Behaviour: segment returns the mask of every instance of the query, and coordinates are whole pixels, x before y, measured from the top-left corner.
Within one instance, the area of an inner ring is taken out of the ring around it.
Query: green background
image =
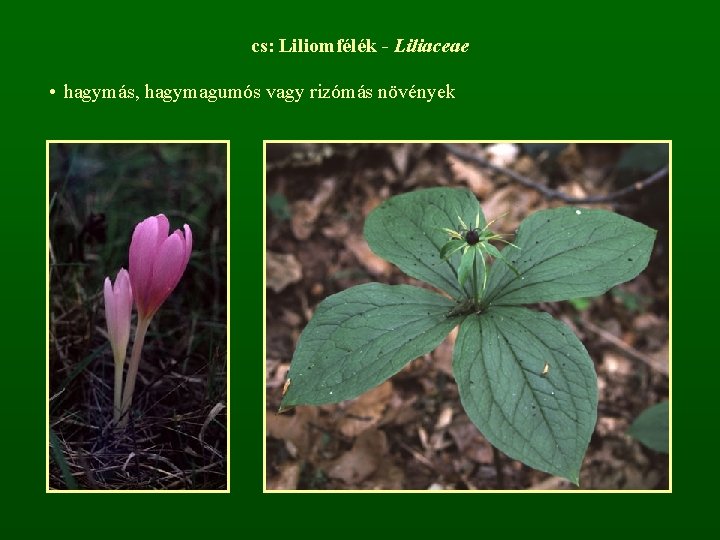
[[[712,515],[713,497],[702,495],[715,466],[694,425],[705,411],[714,411],[717,364],[702,346],[717,317],[684,316],[675,320],[674,391],[693,406],[678,405],[674,411],[673,494],[598,495],[454,494],[262,494],[263,299],[262,140],[269,139],[673,139],[676,260],[709,249],[714,183],[711,170],[715,148],[717,32],[710,14],[688,9],[688,16],[665,10],[656,4],[523,5],[389,4],[363,4],[302,5],[228,10],[219,5],[122,4],[88,5],[74,14],[64,2],[32,13],[5,12],[2,36],[6,79],[2,86],[5,325],[2,408],[4,414],[2,454],[3,508],[11,515],[2,528],[92,531],[94,536],[152,529],[168,532],[267,528],[267,534],[291,535],[303,527],[332,535],[355,531],[468,529],[480,535],[491,530],[531,530],[575,535],[588,528],[600,532],[660,528],[681,515],[687,528]],[[46,139],[229,139],[231,143],[231,494],[45,494],[45,143]],[[455,86],[457,99],[432,102],[360,100],[288,103],[266,99],[217,102],[101,101],[91,104],[61,99],[63,83],[76,87],[142,87],[145,81],[156,87],[305,87],[317,85],[369,86],[410,85]],[[250,44],[281,37],[331,41],[341,37],[367,37],[392,45],[397,37],[471,42],[470,52],[463,55],[335,55],[251,54]],[[686,265],[676,264],[673,282],[680,313],[692,313],[683,283],[699,284],[706,265],[696,259]],[[692,515],[683,514],[684,505],[692,506]]]

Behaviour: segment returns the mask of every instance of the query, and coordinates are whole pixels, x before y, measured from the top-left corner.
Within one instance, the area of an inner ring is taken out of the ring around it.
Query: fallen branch
[[[621,339],[591,322],[586,320],[579,319],[577,322],[586,329],[596,334],[602,339],[619,349],[628,357],[643,363],[666,376],[668,376],[668,366],[661,362],[656,361],[653,358],[642,353],[627,344]]]
[[[454,145],[445,143],[441,145],[446,151],[463,160],[493,171],[507,176],[518,183],[540,193],[548,199],[558,199],[568,203],[579,204],[601,203],[610,202],[641,191],[647,188],[669,175],[669,167],[665,166],[647,178],[617,191],[604,195],[599,195],[584,197],[574,197],[542,185],[516,172],[506,168],[497,166],[484,159],[459,148]]]

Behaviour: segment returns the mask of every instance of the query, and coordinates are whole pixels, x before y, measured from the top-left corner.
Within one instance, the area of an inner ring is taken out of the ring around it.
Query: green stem
[[[125,357],[119,359],[115,357],[115,368],[114,391],[114,399],[113,418],[115,425],[119,422],[121,415],[122,392],[123,372],[124,363]]]
[[[480,292],[478,288],[477,264],[477,252],[475,252],[473,260],[473,280],[474,294],[475,298],[474,299],[477,306],[479,304]]]
[[[483,279],[482,292],[478,301],[479,305],[483,297],[486,290],[487,279],[488,275],[488,270],[483,251],[479,249],[479,256],[480,254],[483,270]]]
[[[147,331],[151,318],[139,318],[137,324],[135,336],[123,395],[121,412],[120,427],[127,426],[129,415],[129,411],[132,401],[141,353]]]

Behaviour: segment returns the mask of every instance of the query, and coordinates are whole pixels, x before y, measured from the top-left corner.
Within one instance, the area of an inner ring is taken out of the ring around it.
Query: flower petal
[[[132,238],[129,253],[129,273],[139,313],[145,313],[152,279],[152,271],[155,258],[162,243],[166,240],[169,228],[168,220],[162,213],[157,216],[152,216],[144,220],[135,227]]]
[[[184,233],[178,229],[168,237],[169,223],[165,215],[159,214],[144,220],[136,226],[132,238],[129,257],[130,261],[129,272],[131,288],[139,316],[145,318],[151,317],[177,285],[188,263],[192,248],[192,232],[188,225],[184,224]]]
[[[159,214],[153,217],[157,220],[156,221],[158,226],[158,237],[156,246],[158,250],[161,245],[167,238],[169,234],[169,222],[167,218],[164,214]]]
[[[115,299],[113,289],[111,284],[110,277],[105,277],[104,288],[105,312],[108,334],[111,344],[114,343],[115,329]]]
[[[118,344],[124,352],[129,341],[130,331],[130,325],[133,299],[131,286],[128,272],[122,267],[117,276],[115,284],[116,319],[117,333],[116,339]]]
[[[185,242],[186,254],[185,267],[189,260],[191,255],[193,239],[191,230],[188,224],[184,224],[184,228],[185,236],[184,234]]]
[[[152,315],[166,299],[178,283],[186,266],[185,240],[181,232],[177,230],[164,241],[158,250],[153,269],[151,284],[148,291],[146,307],[148,316]]]
[[[130,333],[130,328],[132,301],[131,287],[127,270],[121,269],[117,274],[114,286],[112,284],[109,277],[105,279],[104,288],[105,307],[108,335],[116,362],[124,362]]]

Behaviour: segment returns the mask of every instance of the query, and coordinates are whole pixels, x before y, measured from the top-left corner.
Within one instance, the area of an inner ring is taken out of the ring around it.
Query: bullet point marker
[[[55,94],[55,89],[50,89],[50,94],[53,95]]]

